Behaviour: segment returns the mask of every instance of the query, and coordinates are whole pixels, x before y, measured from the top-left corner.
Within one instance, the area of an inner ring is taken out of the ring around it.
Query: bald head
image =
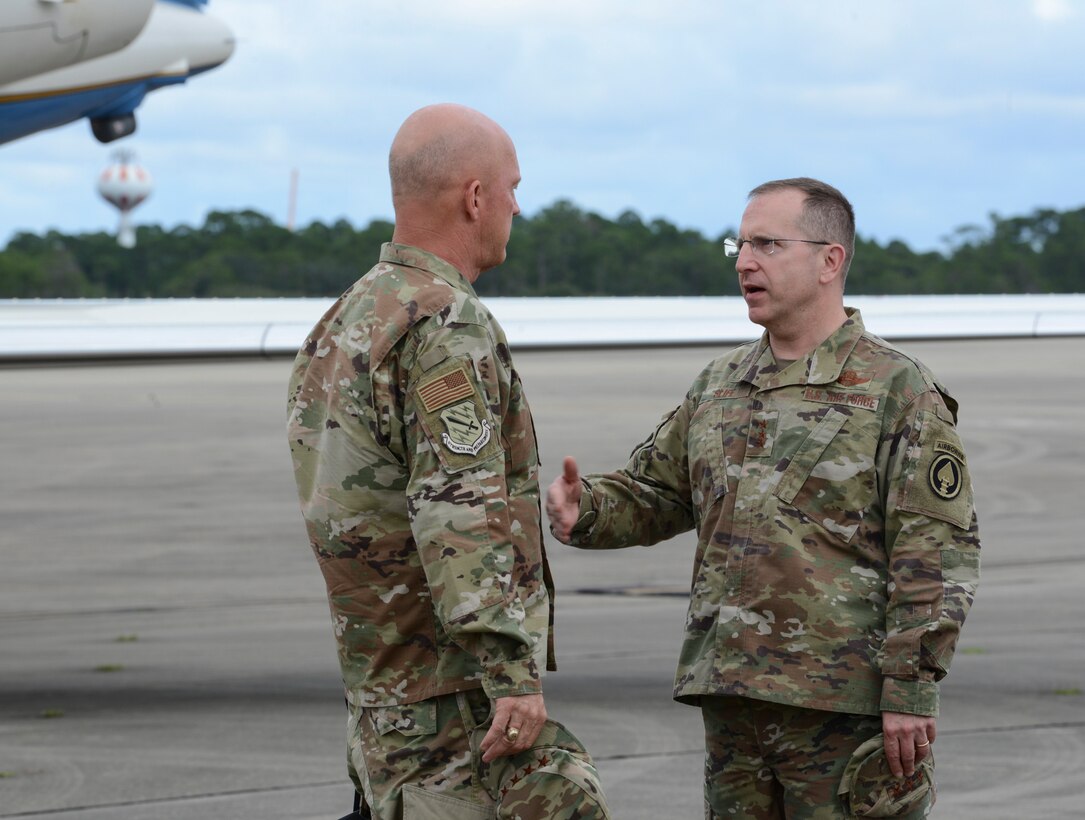
[[[456,104],[437,104],[420,109],[406,119],[393,141],[389,157],[389,164],[393,201],[397,209],[406,201],[424,199],[432,200],[447,192],[455,191],[468,180],[484,177],[495,157],[514,151],[511,140],[499,125],[478,111]]]
[[[480,273],[503,262],[514,216],[520,212],[515,192],[521,178],[515,149],[509,136],[495,122],[475,110],[458,105],[443,104],[424,107],[407,118],[394,138],[389,158],[395,221],[392,242],[419,247],[448,261],[472,283]]]

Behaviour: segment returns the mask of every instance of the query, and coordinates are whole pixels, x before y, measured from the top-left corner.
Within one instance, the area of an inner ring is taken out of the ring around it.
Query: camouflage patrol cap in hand
[[[914,775],[898,778],[892,774],[885,757],[883,735],[879,733],[858,747],[847,764],[838,792],[842,798],[848,818],[865,818],[904,817],[915,813],[916,817],[925,816],[936,799],[933,753],[916,764]]]

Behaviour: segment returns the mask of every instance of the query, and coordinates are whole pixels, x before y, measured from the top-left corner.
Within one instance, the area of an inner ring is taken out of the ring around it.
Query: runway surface
[[[3,480],[0,513],[0,817],[184,820],[255,817],[296,820],[339,817],[350,808],[343,749],[344,712],[322,580],[304,539],[283,431],[288,359],[0,369]],[[1080,818],[1085,797],[1085,640],[1083,636],[1085,436],[1085,337],[1041,339],[908,343],[962,402],[960,429],[972,464],[983,545],[982,585],[943,693],[936,752],[940,795],[933,816],[948,818]],[[581,736],[598,761],[617,819],[701,818],[702,739],[699,712],[669,700],[694,545],[688,536],[652,548],[588,554],[548,541],[557,587],[558,671],[546,679],[548,710]],[[618,466],[683,394],[713,348],[522,352],[516,358],[536,419],[547,483],[566,454],[576,455],[585,471]]]

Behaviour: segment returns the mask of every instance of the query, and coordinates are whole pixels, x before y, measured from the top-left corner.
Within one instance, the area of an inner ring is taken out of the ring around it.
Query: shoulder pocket
[[[929,516],[964,529],[970,528],[973,510],[973,493],[965,455],[955,428],[933,412],[923,410],[918,416],[921,425],[918,440],[913,446],[916,452],[909,454],[909,467],[900,508]]]
[[[413,389],[417,414],[422,428],[445,469],[450,473],[458,473],[480,465],[501,454],[500,434],[483,399],[470,359],[457,358],[447,360],[427,371],[420,377]]]

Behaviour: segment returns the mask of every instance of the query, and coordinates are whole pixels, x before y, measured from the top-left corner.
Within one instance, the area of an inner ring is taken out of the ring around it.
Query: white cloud
[[[1037,18],[1046,22],[1059,22],[1073,17],[1076,12],[1070,0],[1033,0],[1033,12]]]
[[[156,178],[159,187],[138,218],[167,224],[199,221],[207,208],[254,207],[283,220],[291,168],[300,169],[298,221],[349,219],[357,225],[390,214],[385,162],[390,139],[406,114],[427,102],[456,101],[477,107],[502,123],[517,142],[524,174],[521,202],[529,214],[561,197],[613,217],[627,208],[713,233],[736,223],[747,189],[765,179],[802,173],[825,176],[856,200],[865,235],[900,237],[918,247],[930,247],[960,224],[983,221],[989,211],[1026,213],[1039,204],[1078,208],[1085,200],[1077,181],[1085,174],[1084,20],[1066,0],[1015,2],[916,0],[624,0],[387,0],[268,3],[263,0],[212,0],[207,10],[225,20],[238,35],[237,51],[226,65],[181,87],[155,92],[139,110],[140,131],[129,141]],[[69,231],[112,225],[112,215],[93,193],[94,179],[109,157],[81,124],[0,147],[0,243],[10,230],[57,224]]]

